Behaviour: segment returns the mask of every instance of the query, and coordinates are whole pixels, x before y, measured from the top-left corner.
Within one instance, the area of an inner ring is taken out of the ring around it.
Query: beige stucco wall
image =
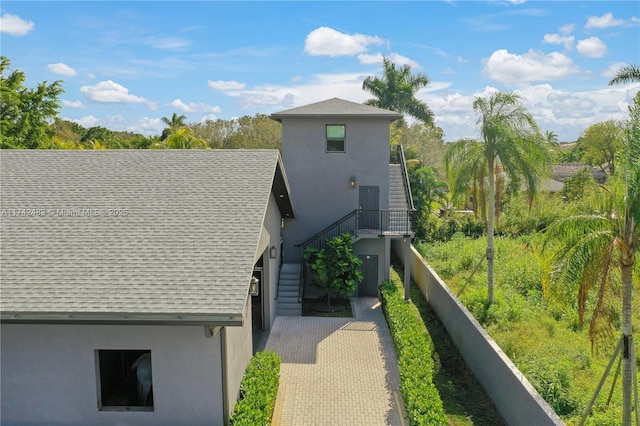
[[[219,425],[223,424],[220,334],[207,339],[202,326],[130,326],[108,325],[36,325],[2,324],[1,329],[1,419],[3,425],[37,424],[42,425],[66,424],[91,425]],[[151,350],[152,363],[154,412],[131,412],[99,411],[97,404],[96,349],[138,349]]]

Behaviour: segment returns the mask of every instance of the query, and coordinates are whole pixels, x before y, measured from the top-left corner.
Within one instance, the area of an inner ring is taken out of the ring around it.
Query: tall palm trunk
[[[487,220],[487,251],[486,255],[487,259],[488,277],[488,293],[487,302],[491,305],[494,301],[494,231],[495,209],[495,157],[488,159],[489,197],[488,195],[489,209]]]
[[[622,364],[623,386],[623,426],[630,426],[632,423],[632,396],[633,384],[632,363],[636,361],[631,359],[631,345],[633,345],[632,332],[632,311],[631,304],[633,283],[632,282],[632,264],[628,265],[623,264],[621,269],[622,275],[623,294],[622,299],[622,313],[623,355]]]
[[[633,278],[633,269],[635,258],[635,250],[633,236],[636,224],[630,213],[628,206],[625,212],[625,228],[623,232],[624,241],[621,253],[622,302],[622,319],[623,357],[622,361],[623,387],[623,426],[630,426],[632,423],[632,414],[633,410],[632,401],[632,392],[634,387],[633,364],[636,361],[631,356],[634,352],[632,346],[634,344],[632,336],[632,300]]]

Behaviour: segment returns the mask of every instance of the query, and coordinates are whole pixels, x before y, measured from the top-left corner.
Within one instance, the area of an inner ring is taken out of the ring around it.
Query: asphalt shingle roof
[[[168,150],[40,151],[22,150],[0,152],[1,183],[0,254],[0,308],[2,319],[57,318],[122,318],[165,321],[237,321],[242,316],[258,242],[279,159],[277,150]]]
[[[303,117],[326,116],[378,117],[386,118],[393,120],[401,118],[402,114],[396,112],[336,98],[332,98],[327,100],[303,106],[290,109],[272,114],[271,118],[278,120],[287,117]]]

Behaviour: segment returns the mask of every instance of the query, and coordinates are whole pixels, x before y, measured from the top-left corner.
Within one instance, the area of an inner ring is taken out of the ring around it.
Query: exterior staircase
[[[302,316],[302,303],[298,302],[300,288],[301,264],[286,263],[282,265],[280,272],[278,296],[276,302],[276,314],[279,316]]]
[[[404,183],[401,166],[400,164],[389,164],[389,209],[407,210],[408,208]]]
[[[389,164],[389,203],[388,228],[390,231],[410,229],[410,224],[407,224],[408,216],[404,212],[408,210],[409,203],[407,198],[402,168],[402,164]],[[394,211],[398,211],[399,212],[394,214]]]

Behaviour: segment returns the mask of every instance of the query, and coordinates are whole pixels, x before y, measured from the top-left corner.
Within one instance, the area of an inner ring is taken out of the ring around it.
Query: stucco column
[[[404,256],[404,280],[405,300],[408,302],[410,299],[410,289],[411,269],[410,265],[411,243],[411,239],[407,237],[404,240],[403,246]]]

